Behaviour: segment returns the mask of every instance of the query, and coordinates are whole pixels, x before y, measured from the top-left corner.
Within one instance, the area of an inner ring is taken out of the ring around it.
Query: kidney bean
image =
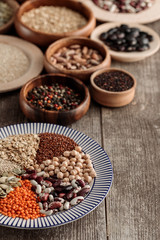
[[[37,177],[37,173],[33,173],[31,174],[30,174],[29,178],[32,179],[36,179]]]
[[[53,214],[53,210],[46,211],[44,210],[40,210],[40,213],[47,215],[48,215],[48,216]]]
[[[79,184],[77,185],[81,186],[83,188],[85,186],[85,182],[83,180],[79,179],[75,181]]]
[[[50,193],[41,193],[40,196],[41,201],[46,202],[48,200],[49,194]]]
[[[59,195],[58,195],[60,198],[64,198],[66,194],[64,193],[59,193]]]
[[[57,197],[56,196],[55,201],[60,201],[58,202],[64,203],[65,200],[63,198]]]
[[[59,180],[56,178],[45,178],[45,180],[47,180],[53,183],[57,182]]]
[[[44,191],[44,193],[51,193],[52,189],[51,191],[51,188],[45,188]]]
[[[22,180],[29,179],[30,178],[30,174],[23,174],[22,176]]]
[[[46,180],[42,180],[41,183],[41,185],[43,185],[47,187],[52,187],[52,183],[50,181]]]
[[[47,202],[44,202],[43,204],[43,208],[46,212],[48,210],[49,206]]]
[[[77,194],[79,196],[83,196],[83,197],[90,191],[90,187],[91,186],[87,185],[81,189]]]
[[[30,180],[30,181],[33,186],[37,186],[38,185],[37,181],[33,180]]]
[[[64,209],[67,210],[70,208],[70,203],[67,201],[66,201],[63,206]]]
[[[60,186],[60,185],[62,181],[59,179],[57,181],[52,184],[52,185],[54,188]]]
[[[38,204],[41,210],[42,208],[43,210],[43,205],[40,201]]]
[[[74,191],[73,196],[72,198],[76,198],[77,196],[77,192],[76,194]]]
[[[45,172],[43,171],[42,171],[38,173],[37,174],[38,177],[42,177],[43,176]]]
[[[75,205],[80,202],[84,200],[84,198],[85,197],[79,196],[75,198],[73,198],[70,202],[70,203],[72,206]]]
[[[39,194],[41,193],[42,189],[41,185],[38,184],[36,187],[36,193]]]
[[[49,205],[49,209],[56,209],[61,207],[62,203],[58,201],[54,201],[56,202],[51,202]]]
[[[64,191],[69,191],[73,189],[73,186],[71,185],[66,186],[64,187]]]
[[[31,170],[27,169],[26,172],[26,173],[31,174],[35,174],[36,172],[36,170]]]
[[[77,179],[73,179],[71,183],[71,185],[74,187],[72,188],[77,188],[78,186],[76,180]]]
[[[36,190],[36,186],[32,185],[31,190],[35,192]]]
[[[59,186],[61,187],[55,187],[54,191],[55,189],[55,192],[59,192],[59,193],[63,191],[64,187],[63,189],[63,186]]]
[[[49,196],[49,200],[50,202],[54,201],[54,199],[53,195],[50,194]]]
[[[73,190],[75,189],[70,190],[66,195],[66,197],[69,201],[73,196]]]
[[[43,177],[39,176],[36,178],[36,180],[38,183],[38,184],[42,183],[40,182],[43,181]]]

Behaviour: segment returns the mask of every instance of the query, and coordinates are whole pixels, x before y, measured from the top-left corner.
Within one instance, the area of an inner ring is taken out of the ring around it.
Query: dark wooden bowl
[[[70,38],[72,37],[68,38],[61,39],[57,41],[50,45],[46,51],[45,56],[44,64],[45,68],[48,73],[61,73],[69,75],[77,78],[83,81],[89,81],[91,74],[98,70],[99,70],[105,67],[109,67],[111,63],[111,59],[109,51],[105,45],[93,40],[86,38],[81,37],[77,38],[74,37]],[[57,67],[53,65],[50,59],[52,54],[56,52],[61,48],[63,47],[67,47],[73,44],[78,44],[83,46],[87,46],[94,49],[99,51],[103,57],[103,61],[98,65],[90,68],[86,70],[72,70],[62,69]]]
[[[14,23],[15,15],[19,7],[19,4],[14,0],[0,0],[6,3],[11,7],[13,11],[13,15],[9,21],[5,24],[0,27],[0,34],[2,34],[7,33],[10,29],[13,23]]]
[[[42,122],[57,123],[61,125],[67,125],[72,123],[78,120],[83,116],[85,115],[89,108],[90,102],[90,96],[88,88],[79,80],[75,78],[61,74],[48,74],[46,75],[42,75],[32,79],[24,85],[20,92],[20,106],[25,116],[32,121],[37,122]],[[56,82],[58,82],[77,90],[81,95],[83,99],[81,103],[77,108],[67,111],[60,112],[56,111],[51,111],[37,108],[29,103],[27,100],[27,95],[30,90],[37,86],[39,86],[45,84],[51,84]]]
[[[73,0],[43,0],[29,0],[25,2],[24,2],[19,9],[19,10],[16,15],[15,22],[15,27],[17,32],[20,36],[28,41],[32,42],[41,46],[47,46],[51,43],[61,38],[72,36],[89,36],[94,28],[95,28],[96,22],[93,12],[86,5],[81,2]],[[41,6],[64,6],[78,12],[84,16],[88,20],[87,24],[83,27],[75,31],[63,33],[51,34],[38,31],[26,26],[21,20],[21,17],[24,13],[25,12],[30,10],[34,8],[40,7]]]

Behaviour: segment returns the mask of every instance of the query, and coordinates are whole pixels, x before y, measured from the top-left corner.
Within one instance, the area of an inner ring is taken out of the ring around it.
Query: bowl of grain
[[[67,125],[72,123],[78,120],[85,115],[89,108],[90,102],[90,96],[88,88],[79,80],[75,78],[62,74],[48,74],[42,75],[34,78],[25,84],[21,90],[20,95],[20,106],[25,116],[32,121],[37,122],[42,122],[57,123],[63,125]]]
[[[89,80],[91,74],[96,71],[100,69],[105,67],[109,67],[111,63],[110,55],[108,49],[102,44],[90,39],[82,37],[77,38],[75,37],[71,37],[69,38],[64,38],[57,41],[51,44],[46,51],[45,56],[44,64],[45,68],[48,73],[59,72],[75,77],[76,77],[85,82]]]
[[[17,32],[20,36],[28,41],[32,42],[41,46],[47,46],[51,43],[56,40],[64,37],[75,36],[89,36],[94,28],[95,28],[96,22],[93,12],[83,3],[78,1],[70,0],[45,0],[47,1],[41,0],[30,0],[23,3],[19,9],[16,15],[15,22],[15,27]]]
[[[104,68],[92,74],[90,81],[90,90],[92,98],[101,105],[111,107],[121,107],[126,105],[130,103],[133,99],[135,95],[136,84],[136,80],[134,76],[132,74],[125,70],[116,68],[107,68],[109,69]]]
[[[19,6],[19,5],[16,1],[12,0],[1,0],[0,3],[0,34],[3,34],[9,31],[14,21],[16,11],[18,10]]]

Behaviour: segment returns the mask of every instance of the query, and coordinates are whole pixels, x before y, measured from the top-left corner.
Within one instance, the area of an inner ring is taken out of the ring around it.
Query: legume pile
[[[13,12],[11,8],[7,3],[0,1],[0,27],[7,23],[11,18],[13,14]]]
[[[0,162],[0,213],[12,217],[18,217],[26,219],[33,219],[47,215],[51,215],[63,210],[67,210],[71,207],[84,200],[84,198],[90,190],[90,184],[95,176],[96,178],[96,173],[94,169],[89,155],[84,153],[81,148],[70,138],[62,135],[51,133],[42,133],[40,134],[27,134],[12,136],[0,140],[0,147],[1,151]],[[16,163],[16,166],[11,163]],[[4,161],[6,165],[4,168]]]
[[[125,24],[123,24],[118,27],[112,28],[107,31],[108,32],[103,32],[99,37],[109,48],[115,51],[127,52],[142,51],[148,50],[150,47],[150,42],[154,41],[153,40],[153,36],[145,32],[140,30],[139,28],[131,27]]]
[[[154,5],[155,0],[92,0],[97,6],[112,13],[137,13],[142,11],[148,8],[152,7],[153,3]]]
[[[125,91],[129,89],[133,86],[134,83],[132,78],[127,74],[119,71],[113,71],[109,72],[103,73],[95,77],[94,81],[96,85],[102,89],[113,92],[118,92]]]
[[[75,44],[68,47],[64,47],[58,50],[56,53],[52,54],[51,59],[51,63],[55,66],[62,69],[73,70],[85,70],[98,65],[102,62],[103,58],[101,54],[96,50],[88,47],[89,46],[82,46],[78,44]]]
[[[0,43],[0,63],[1,61],[0,68],[0,84],[8,82],[10,82],[17,79],[23,75],[27,70],[29,66],[29,60],[25,53],[17,47],[8,44],[2,43]]]
[[[77,12],[65,7],[44,6],[40,6],[40,7],[32,9],[26,12],[22,15],[21,20],[24,24],[33,29],[37,31],[45,32],[46,33],[62,33],[74,31],[86,25],[87,21],[82,15]]]
[[[38,87],[33,88],[28,94],[27,98],[28,102],[37,107],[41,109],[59,111],[67,111],[76,108],[82,101],[80,94],[75,90],[70,88],[70,87],[57,83],[56,83],[49,86],[45,85],[42,85]]]

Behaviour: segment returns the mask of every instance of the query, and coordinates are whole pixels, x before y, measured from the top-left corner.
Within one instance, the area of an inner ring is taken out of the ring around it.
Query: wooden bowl
[[[49,74],[45,75],[42,75],[32,79],[24,85],[20,92],[20,106],[25,116],[32,121],[36,122],[40,122],[57,123],[61,125],[67,125],[72,123],[78,120],[85,115],[89,108],[90,102],[90,96],[88,88],[79,80],[75,78],[67,76],[63,74]],[[30,90],[37,86],[43,85],[44,84],[48,85],[53,83],[57,83],[57,82],[68,86],[72,88],[77,90],[81,95],[83,99],[83,100],[80,105],[79,104],[77,108],[67,111],[61,111],[63,112],[56,111],[52,111],[48,110],[40,109],[30,104],[27,99],[27,95]]]
[[[44,0],[29,0],[25,2],[24,2],[19,9],[19,10],[16,15],[15,22],[15,27],[18,34],[23,38],[29,41],[39,45],[42,46],[47,46],[54,41],[55,41],[62,38],[72,36],[89,36],[94,28],[95,28],[96,22],[93,12],[84,4],[78,1],[72,0]],[[71,32],[61,33],[46,33],[34,30],[26,25],[21,21],[21,16],[26,12],[34,8],[37,8],[41,6],[63,6],[78,12],[84,16],[88,21],[86,25],[83,27]]]
[[[14,0],[0,0],[6,3],[12,8],[13,14],[13,15],[9,21],[5,24],[0,27],[0,34],[2,34],[7,33],[10,29],[13,23],[14,23],[15,15],[19,7],[19,4]]]
[[[91,95],[94,100],[100,104],[104,106],[113,107],[120,107],[124,106],[128,104],[133,100],[135,93],[136,84],[136,80],[133,75],[126,71],[121,69],[115,68],[109,68],[107,69],[102,69],[92,74],[90,81],[90,85]],[[103,73],[110,72],[112,71],[119,71],[127,74],[132,78],[134,83],[132,87],[132,88],[129,89],[125,91],[117,92],[113,92],[102,89],[96,85],[94,81],[95,77]]]
[[[159,50],[160,46],[160,39],[159,35],[155,31],[150,28],[146,26],[134,23],[129,23],[128,26],[131,27],[139,28],[142,31],[146,32],[151,35],[153,36],[153,41],[149,43],[150,47],[149,49],[141,52],[136,51],[134,52],[122,52],[111,50],[108,46],[111,57],[112,58],[118,61],[123,62],[133,62],[140,61],[146,58],[151,56],[157,52]],[[92,39],[101,43],[106,44],[98,38],[102,32],[106,32],[110,29],[113,28],[118,27],[122,24],[125,24],[123,23],[104,23],[106,24],[102,24],[96,28],[94,30],[91,35],[91,39]]]
[[[56,72],[58,73],[59,72],[72,76],[76,77],[83,81],[88,81],[92,73],[96,71],[105,67],[109,67],[111,63],[111,58],[109,52],[107,48],[104,44],[99,43],[96,41],[86,38],[77,38],[73,37],[71,38],[65,38],[57,41],[49,46],[47,50],[46,49],[44,64],[45,68],[48,73]],[[90,68],[86,70],[72,70],[62,69],[57,67],[53,65],[50,58],[51,58],[51,55],[61,48],[63,47],[67,47],[74,44],[78,44],[83,46],[87,46],[94,49],[99,51],[103,57],[103,61],[98,65]]]

